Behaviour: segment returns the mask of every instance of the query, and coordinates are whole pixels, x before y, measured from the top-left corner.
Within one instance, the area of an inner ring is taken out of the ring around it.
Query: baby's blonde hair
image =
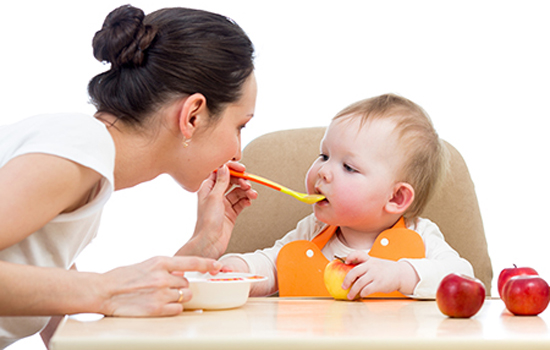
[[[394,122],[400,150],[404,151],[405,160],[397,181],[408,182],[415,190],[415,198],[404,214],[405,219],[413,219],[419,216],[435,191],[446,171],[447,165],[446,149],[434,128],[431,120],[425,111],[415,103],[403,97],[393,94],[385,94],[380,96],[374,97],[359,101],[347,107],[338,113],[333,119],[361,117],[361,128],[367,121],[385,119]]]

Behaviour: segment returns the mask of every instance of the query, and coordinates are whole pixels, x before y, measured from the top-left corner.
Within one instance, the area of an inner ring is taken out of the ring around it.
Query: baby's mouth
[[[315,190],[315,194],[317,194],[326,197],[318,202],[317,203],[329,202],[325,194],[323,194],[320,190],[316,189]]]

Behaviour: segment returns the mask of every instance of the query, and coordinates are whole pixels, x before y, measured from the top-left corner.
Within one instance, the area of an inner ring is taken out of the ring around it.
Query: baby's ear
[[[385,206],[387,212],[393,214],[397,214],[402,215],[408,208],[412,203],[414,199],[414,189],[409,183],[403,182],[398,182],[394,187],[392,196]]]

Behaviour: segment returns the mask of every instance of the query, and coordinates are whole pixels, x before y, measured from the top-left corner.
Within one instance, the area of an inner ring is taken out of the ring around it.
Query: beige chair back
[[[479,207],[473,183],[466,165],[460,153],[449,143],[445,143],[450,153],[450,168],[443,185],[430,201],[421,216],[434,221],[441,229],[448,243],[473,265],[475,274],[485,285],[488,294],[490,294],[493,273]],[[248,172],[259,175],[280,183],[292,189],[305,192],[305,176],[311,164],[319,156],[319,145],[325,131],[325,127],[316,127],[279,131],[263,135],[250,142],[243,151],[242,163],[246,165]],[[227,252],[249,252],[272,246],[275,241],[294,228],[299,220],[312,213],[312,207],[287,195],[254,183],[253,187],[259,192],[259,198],[238,217]]]

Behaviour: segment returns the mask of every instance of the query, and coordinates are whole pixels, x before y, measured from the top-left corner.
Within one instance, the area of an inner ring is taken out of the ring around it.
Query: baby
[[[448,274],[454,272],[473,276],[473,266],[448,245],[436,224],[419,216],[446,171],[445,149],[430,120],[422,108],[409,100],[392,93],[360,101],[346,108],[336,115],[327,129],[321,144],[321,153],[307,173],[306,185],[308,193],[323,194],[327,199],[313,205],[314,213],[300,221],[295,229],[276,242],[273,247],[246,254],[228,254],[220,259],[228,270],[258,274],[268,276],[268,281],[256,284],[251,291],[251,296],[262,296],[274,294],[278,289],[276,261],[279,252],[286,243],[298,240],[312,240],[329,226],[336,227],[335,233],[322,249],[323,255],[331,261],[335,256],[347,257],[346,263],[358,264],[347,275],[342,286],[345,290],[351,286],[348,296],[350,300],[358,296],[363,297],[376,292],[389,293],[395,291],[417,298],[434,298],[440,280]],[[394,226],[403,217],[407,227],[422,236],[425,249],[425,259],[401,259],[395,261],[371,257],[368,253],[376,239],[381,232]]]

